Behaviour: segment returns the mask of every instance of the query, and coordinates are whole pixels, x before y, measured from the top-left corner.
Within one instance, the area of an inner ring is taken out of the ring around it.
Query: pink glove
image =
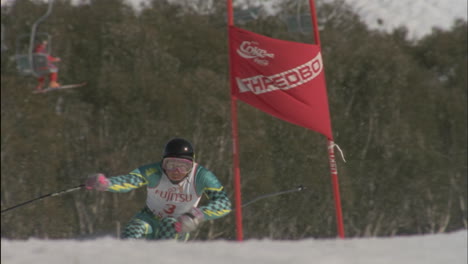
[[[109,180],[106,178],[104,174],[100,173],[96,174],[94,174],[88,177],[85,184],[86,188],[86,189],[90,190],[94,189],[95,190],[102,191],[106,191],[108,188],[110,184]]]
[[[204,219],[204,215],[202,211],[200,209],[196,208],[192,208],[190,211],[182,215],[177,218],[177,222],[174,224],[175,230],[179,233],[185,233],[194,231],[198,226]]]

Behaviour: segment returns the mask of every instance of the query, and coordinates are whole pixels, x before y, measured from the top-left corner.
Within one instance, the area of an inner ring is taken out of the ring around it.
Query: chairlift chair
[[[282,16],[281,18],[287,26],[289,32],[294,33],[310,33],[312,30],[312,25],[311,18],[310,14],[296,14],[298,15]]]
[[[51,38],[49,34],[44,32],[36,32],[36,39],[44,40],[48,40],[47,50],[47,54],[39,53],[31,53],[32,57],[30,59],[30,47],[29,43],[30,39],[30,34],[23,34],[18,36],[16,40],[16,49],[15,58],[18,70],[20,74],[25,75],[41,76],[50,73],[51,71],[50,65],[47,57],[51,50]]]
[[[237,24],[245,24],[251,21],[253,21],[259,18],[260,14],[262,11],[262,7],[251,7],[253,8],[242,9],[238,9],[236,8],[234,12],[234,20],[235,20]]]

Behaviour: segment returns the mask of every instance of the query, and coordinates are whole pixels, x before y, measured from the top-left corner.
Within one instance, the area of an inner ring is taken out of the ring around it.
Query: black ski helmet
[[[191,143],[188,141],[184,139],[180,138],[176,138],[172,139],[166,144],[163,155],[163,158],[170,157],[176,157],[181,158],[188,159],[193,161],[194,157],[194,151]]]

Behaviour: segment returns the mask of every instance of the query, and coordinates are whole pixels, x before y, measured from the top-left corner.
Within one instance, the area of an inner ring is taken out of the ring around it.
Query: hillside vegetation
[[[165,142],[174,137],[185,137],[194,143],[197,161],[215,173],[233,200],[232,151],[226,15],[225,1],[218,1],[205,15],[186,7],[155,1],[138,15],[121,1],[93,1],[89,4],[76,6],[64,1],[56,1],[52,14],[38,29],[52,34],[52,54],[61,58],[59,81],[65,84],[87,81],[88,85],[78,89],[37,95],[30,93],[36,84],[35,78],[18,75],[14,61],[15,39],[20,34],[29,33],[32,25],[47,9],[47,4],[18,0],[14,6],[2,9],[2,23],[5,27],[5,44],[8,48],[1,56],[1,205],[3,209],[39,196],[82,184],[90,173],[102,172],[109,176],[125,174],[141,165],[160,160]],[[467,21],[456,21],[450,31],[434,29],[432,34],[416,42],[407,41],[405,27],[388,34],[368,29],[350,9],[338,1],[317,8],[334,138],[345,154],[346,162],[337,157],[346,236],[379,236],[447,232],[467,227]],[[336,236],[335,212],[329,173],[326,138],[318,133],[281,121],[239,101],[239,131],[243,203],[261,195],[290,189],[302,184],[306,190],[259,201],[243,209],[244,238],[294,239]],[[123,194],[81,191],[39,201],[2,214],[1,221],[2,238],[71,238],[104,235],[116,236],[131,217],[145,205],[146,188]],[[307,43],[313,43],[312,33],[291,32],[281,17],[264,15],[238,26],[270,37]],[[235,239],[235,220],[232,214],[219,220],[204,223],[201,229],[193,234],[194,239]],[[295,14],[295,9],[285,10],[285,14]]]

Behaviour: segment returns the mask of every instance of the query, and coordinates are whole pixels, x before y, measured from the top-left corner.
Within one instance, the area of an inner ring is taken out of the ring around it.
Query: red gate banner
[[[231,95],[250,105],[278,118],[323,134],[329,139],[333,139],[321,51],[318,45],[300,43],[275,39],[271,38],[232,26],[229,26],[231,72]]]

